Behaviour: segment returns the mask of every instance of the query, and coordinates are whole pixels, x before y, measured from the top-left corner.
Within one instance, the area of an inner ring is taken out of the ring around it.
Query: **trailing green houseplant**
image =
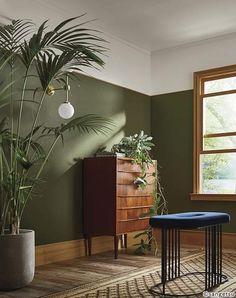
[[[151,163],[152,165],[152,160],[150,154],[150,150],[155,145],[151,142],[152,138],[144,133],[142,130],[139,134],[135,134],[128,137],[126,137],[122,138],[120,142],[117,144],[113,145],[112,149],[110,150],[113,152],[119,153],[123,153],[127,157],[133,158],[134,162],[141,166],[142,174],[145,174],[145,167],[150,165]]]
[[[8,116],[4,115],[0,121],[0,233],[20,234],[20,225],[24,210],[38,183],[45,166],[57,142],[63,139],[64,134],[68,131],[76,129],[81,132],[108,133],[111,129],[111,121],[96,115],[87,114],[55,127],[49,127],[45,124],[39,123],[40,115],[43,106],[48,97],[54,93],[56,89],[68,89],[67,78],[76,79],[75,72],[81,71],[85,67],[102,67],[104,63],[100,56],[105,50],[102,45],[104,40],[97,36],[97,32],[85,28],[80,16],[63,21],[52,30],[47,30],[47,22],[45,22],[36,30],[34,24],[28,20],[17,20],[8,25],[0,26],[0,76],[2,83],[2,88],[0,92],[0,108],[4,108],[4,112]],[[23,129],[24,118],[22,113],[30,104],[35,111],[32,121],[28,126],[28,130]],[[42,140],[46,137],[51,137],[51,143],[47,151],[42,144]],[[31,80],[36,81],[38,86],[32,89]]]
[[[147,173],[147,168],[151,165],[153,165],[153,161],[150,154],[152,149],[155,145],[152,141],[153,137],[146,135],[142,130],[139,134],[135,134],[128,137],[122,138],[120,142],[112,147],[112,152],[124,153],[126,157],[133,158],[134,163],[138,164],[140,166],[141,172],[139,176],[134,180],[134,184],[139,188],[144,189],[147,185],[151,184],[153,186],[153,190],[152,194],[153,198],[153,205],[147,213],[140,214],[140,218],[153,216],[159,214],[163,214],[168,213],[167,204],[160,181],[160,177],[157,164],[155,168],[155,172],[151,173]],[[141,238],[140,242],[137,244],[136,254],[144,254],[148,250],[150,250],[151,242],[153,242],[156,250],[157,248],[157,244],[155,239],[152,234],[152,229],[149,225],[146,230],[139,233],[135,235],[135,238]],[[152,176],[151,182],[148,182]]]

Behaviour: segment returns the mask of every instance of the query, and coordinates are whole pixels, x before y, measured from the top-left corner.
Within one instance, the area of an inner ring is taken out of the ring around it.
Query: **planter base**
[[[20,230],[20,235],[14,235],[8,234],[0,236],[0,290],[11,290],[24,287],[29,284],[33,280],[35,268],[35,248],[34,231],[30,230]]]

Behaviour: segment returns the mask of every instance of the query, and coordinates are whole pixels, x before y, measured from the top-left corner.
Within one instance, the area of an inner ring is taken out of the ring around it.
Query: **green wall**
[[[212,202],[190,201],[190,194],[192,190],[192,154],[193,150],[192,127],[193,91],[189,90],[150,97],[133,91],[85,76],[80,76],[79,87],[75,82],[71,86],[70,100],[73,104],[76,112],[75,116],[83,115],[89,113],[95,113],[113,119],[116,125],[109,136],[79,134],[74,130],[66,136],[64,146],[59,142],[50,160],[44,173],[45,182],[40,185],[35,196],[28,205],[24,215],[22,227],[31,228],[36,231],[36,244],[44,244],[81,238],[83,234],[82,188],[82,159],[93,154],[99,147],[105,145],[108,149],[125,135],[133,134],[143,129],[149,134],[153,135],[156,146],[154,157],[158,159],[161,176],[161,180],[169,206],[169,212],[178,212],[200,210],[223,211],[235,213],[236,207],[235,202]],[[39,122],[54,126],[60,124],[61,120],[57,111],[59,105],[64,99],[65,95],[63,91],[58,91],[57,95],[47,99]],[[225,231],[235,232],[236,220],[233,216],[230,224],[225,226]],[[25,117],[30,119],[32,116],[26,108]],[[49,140],[45,140],[45,147],[49,145]]]
[[[38,195],[33,198],[25,211],[22,226],[26,228],[30,228],[36,230],[36,244],[43,244],[63,241],[81,238],[83,233],[82,192],[82,163],[81,159],[92,154],[101,146],[105,145],[109,148],[120,140],[125,135],[133,134],[143,129],[149,134],[151,133],[150,126],[150,101],[150,97],[127,89],[84,76],[80,76],[79,87],[75,82],[71,86],[70,101],[74,105],[76,113],[75,116],[83,115],[89,113],[95,113],[112,119],[116,125],[110,135],[106,136],[97,136],[93,134],[88,135],[86,134],[78,135],[77,131],[73,131],[66,136],[64,146],[59,143],[50,160],[44,173],[45,182],[41,183],[37,190]],[[59,105],[65,98],[64,91],[58,91],[56,95],[47,98],[45,104],[39,123],[43,123],[51,126],[55,126],[62,123],[57,111]],[[25,117],[30,119],[32,116],[26,106],[25,113]],[[49,146],[50,140],[45,140],[45,147]]]
[[[151,100],[151,130],[156,146],[154,154],[158,161],[160,169],[161,180],[166,198],[168,202],[169,212],[200,211],[223,211],[231,213],[231,222],[224,226],[225,231],[232,232],[236,232],[236,206],[235,202],[214,202],[190,201],[190,194],[192,191],[192,178],[193,168],[192,170],[193,152],[193,90],[185,91],[153,96]]]

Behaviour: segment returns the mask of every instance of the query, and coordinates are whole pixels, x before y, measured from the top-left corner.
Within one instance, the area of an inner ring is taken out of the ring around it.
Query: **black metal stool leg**
[[[177,266],[178,264],[177,259],[178,261],[177,257],[178,253],[177,255],[177,231],[175,228],[174,233],[174,250],[175,254],[174,258],[175,268],[174,273],[174,277],[177,277]]]
[[[220,276],[220,283],[222,283],[222,227],[220,224],[219,229],[219,244],[220,256],[219,260]]]
[[[216,231],[217,235],[216,239],[217,245],[216,243],[217,249],[216,257],[217,261],[216,263],[217,271],[217,284],[221,283],[220,282],[220,225],[217,225],[216,227]]]
[[[177,231],[178,239],[178,278],[180,275],[180,230]]]
[[[222,226],[220,225],[213,225],[215,226],[206,227],[205,230],[205,290],[208,290],[228,280],[226,275],[222,274]]]
[[[167,231],[166,229],[162,229],[162,243],[161,258],[162,266],[161,275],[162,289],[162,294],[165,295],[165,286],[167,279]]]

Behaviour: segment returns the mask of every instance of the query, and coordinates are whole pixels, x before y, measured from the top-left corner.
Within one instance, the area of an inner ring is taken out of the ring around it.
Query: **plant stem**
[[[19,140],[20,134],[22,117],[24,101],[26,87],[28,76],[28,74],[32,61],[31,62],[26,70],[22,88],[22,90],[20,102],[19,116],[18,117],[17,129],[16,136],[17,134],[16,141],[15,151],[14,158],[14,162],[12,162],[11,169],[12,173],[14,176],[16,175],[17,171],[17,152],[19,144]],[[12,145],[13,143],[13,131],[11,137]],[[14,190],[14,197],[15,195],[15,188]],[[14,178],[15,181],[15,176]]]
[[[17,173],[17,165],[16,161],[17,155],[17,151],[19,143],[19,139],[20,135],[21,125],[23,109],[25,95],[26,87],[29,71],[33,61],[33,59],[32,59],[28,66],[28,67],[26,70],[24,79],[22,89],[21,97],[20,102],[20,106],[18,120],[17,127],[17,131],[16,136],[17,134],[16,140],[15,155],[14,159],[13,168],[15,168],[13,172]]]
[[[8,210],[10,205],[11,200],[10,198],[7,202],[7,203],[4,209],[3,216],[3,222],[1,231],[1,235],[4,235],[4,233],[6,222]]]
[[[25,169],[23,169],[23,172],[22,170],[20,181],[16,195],[17,200],[16,209],[19,214],[20,210],[20,202],[21,204],[20,199],[20,190],[21,192],[20,188],[22,185],[23,184],[24,184],[26,174],[25,176]]]
[[[41,166],[35,178],[37,178],[35,179],[39,178],[40,175],[44,168],[44,165],[45,167],[47,160],[48,162],[49,157],[55,146],[60,137],[60,135],[58,135],[55,139],[50,148],[48,152],[46,157],[45,157],[44,161]]]
[[[5,165],[5,166],[7,169],[8,173],[10,173],[10,168],[8,162],[8,161],[5,154],[3,150],[1,150],[3,161]]]
[[[1,143],[0,152],[0,184],[1,182],[0,187],[0,207],[2,211],[4,207],[3,207],[5,203],[4,201],[3,194],[3,167],[2,152],[3,148],[2,147],[2,136],[0,136]],[[0,219],[2,220],[3,216],[3,212]]]
[[[31,65],[31,62],[30,64],[26,71],[25,76],[23,83],[21,96],[20,105],[18,121],[17,126],[17,133],[16,144],[16,148],[18,148],[18,142],[20,133],[21,125],[22,116],[24,101],[26,87],[28,76],[29,69]]]
[[[34,186],[35,185],[35,181],[38,179],[42,172],[55,146],[60,137],[60,135],[58,135],[55,139],[50,148],[41,166],[38,171],[37,176],[36,174],[35,179],[34,183],[33,183],[31,188],[28,193],[23,206],[20,212],[20,217],[19,215],[20,221],[22,216],[22,215],[28,200],[30,196]]]
[[[13,61],[11,64],[11,88],[10,105],[10,113],[11,125],[11,136],[10,153],[10,167],[12,171],[13,163],[13,141],[14,125],[14,119],[13,102]]]
[[[30,136],[28,142],[26,151],[26,155],[27,155],[29,151],[30,145],[33,135],[34,130],[39,116],[43,102],[46,95],[46,93],[47,87],[46,89],[43,93],[39,104],[35,118],[31,129]]]

